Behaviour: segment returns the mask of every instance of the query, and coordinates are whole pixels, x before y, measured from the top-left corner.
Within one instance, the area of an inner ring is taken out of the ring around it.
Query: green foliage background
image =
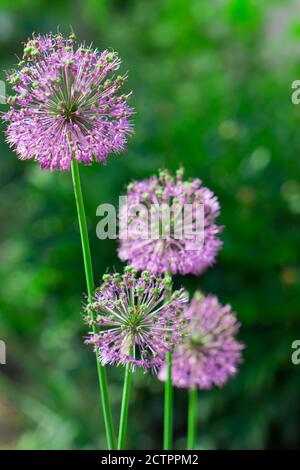
[[[300,38],[299,1],[221,0],[150,0],[0,0],[0,31],[1,69],[10,68],[21,51],[21,44],[33,31],[44,32],[59,30],[66,34],[71,24],[80,40],[92,41],[100,49],[110,47],[118,51],[123,60],[123,70],[129,69],[128,90],[134,90],[132,102],[136,110],[134,136],[129,140],[128,154],[110,158],[107,166],[81,167],[96,278],[100,278],[107,267],[119,267],[115,240],[100,242],[96,236],[96,207],[102,202],[116,203],[127,181],[146,177],[166,165],[173,171],[182,163],[188,176],[199,177],[216,192],[221,202],[224,246],[216,266],[199,278],[188,277],[180,279],[191,291],[198,288],[218,295],[222,302],[232,303],[242,322],[241,338],[247,345],[239,375],[222,389],[201,393],[199,397],[199,448],[215,449],[294,448],[300,444],[299,406],[300,367],[291,364],[291,342],[300,337],[299,306],[300,283],[299,246],[300,184],[299,180],[300,108],[291,103],[291,82],[300,78]],[[1,234],[0,259],[0,338],[7,343],[7,366],[0,366],[0,444],[1,448],[40,449],[104,448],[105,442],[98,401],[94,356],[82,343],[85,327],[80,316],[85,287],[79,237],[70,174],[41,172],[35,163],[18,161],[5,143],[3,133],[0,144],[0,212]],[[132,449],[161,448],[162,434],[163,386],[151,376],[136,374],[131,404],[128,444]],[[186,413],[186,394],[176,390],[175,442],[178,449],[185,447]],[[108,370],[116,421],[120,401],[123,369]]]

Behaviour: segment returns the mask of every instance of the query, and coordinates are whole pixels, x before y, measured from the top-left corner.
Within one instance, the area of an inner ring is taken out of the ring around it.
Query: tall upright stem
[[[192,387],[189,391],[188,406],[188,422],[187,445],[187,449],[190,450],[195,450],[196,441],[197,427],[197,402],[198,396],[197,389]]]
[[[170,352],[166,354],[167,368],[167,377],[165,385],[165,390],[164,413],[164,450],[172,450],[172,439],[173,417],[173,396],[172,373],[172,353]]]
[[[76,203],[77,209],[80,232],[83,256],[88,298],[89,302],[92,301],[94,286],[93,272],[92,265],[90,248],[85,211],[82,193],[78,163],[76,159],[74,158],[71,163],[72,178]],[[100,394],[103,412],[104,421],[107,440],[107,445],[109,450],[114,449],[114,440],[115,442],[112,418],[108,395],[108,390],[106,374],[105,368],[101,366],[96,355],[96,360]],[[96,333],[95,328],[93,324],[93,332]]]
[[[164,408],[164,434],[163,438],[164,450],[172,450],[173,426],[173,397],[174,391],[173,393],[172,376],[172,353],[170,352],[166,354],[167,371],[167,375],[165,385]],[[171,271],[169,265],[169,269],[165,276],[168,277],[172,277]],[[170,293],[167,298],[169,301]]]
[[[118,440],[118,450],[124,450],[125,446],[126,435],[127,427],[128,416],[129,400],[130,389],[132,376],[131,366],[130,362],[126,364],[123,389],[121,409],[120,418],[120,422]]]

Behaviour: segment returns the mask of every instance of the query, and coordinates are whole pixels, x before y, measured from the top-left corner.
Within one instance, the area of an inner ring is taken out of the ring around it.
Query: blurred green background
[[[96,279],[109,267],[120,267],[114,240],[100,242],[96,236],[96,207],[102,202],[116,202],[129,180],[147,177],[164,165],[174,170],[182,163],[188,176],[199,177],[217,193],[221,203],[224,247],[215,266],[199,278],[188,277],[175,280],[183,283],[192,291],[197,288],[217,294],[221,301],[232,303],[242,322],[241,338],[247,345],[240,373],[223,388],[199,394],[199,449],[298,448],[300,443],[300,368],[291,363],[291,342],[300,337],[299,306],[300,295],[299,230],[300,202],[299,158],[300,142],[300,106],[291,104],[291,83],[300,77],[300,1],[220,0],[109,0],[0,0],[1,70],[11,67],[22,48],[21,44],[32,32],[69,31],[71,24],[80,40],[92,41],[99,49],[113,47],[123,59],[123,71],[129,70],[128,90],[134,90],[132,103],[136,110],[134,136],[129,140],[128,154],[110,158],[107,166],[81,167],[91,239]],[[99,410],[94,355],[81,342],[86,330],[80,315],[85,290],[79,235],[70,174],[41,172],[35,163],[18,161],[5,143],[2,132],[0,167],[0,213],[1,235],[0,258],[0,338],[7,344],[7,365],[0,367],[0,448],[35,449],[105,448],[103,428]],[[128,446],[134,449],[160,449],[162,444],[163,385],[150,375],[136,374],[131,404]],[[184,448],[186,425],[186,393],[176,390],[175,443],[178,449]],[[123,369],[108,370],[111,384],[111,399],[117,421],[121,393]]]

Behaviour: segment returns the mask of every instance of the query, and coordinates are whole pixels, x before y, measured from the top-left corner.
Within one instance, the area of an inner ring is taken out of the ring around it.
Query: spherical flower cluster
[[[171,351],[175,343],[179,341],[184,325],[185,320],[180,318],[188,298],[183,289],[172,292],[172,281],[170,277],[158,278],[144,270],[139,277],[133,267],[127,267],[122,275],[118,274],[107,274],[102,277],[104,281],[95,294],[94,301],[87,306],[87,311],[93,313],[87,315],[86,319],[89,324],[93,323],[95,327],[86,340],[86,344],[92,344],[98,353],[101,364],[120,364],[125,365],[130,362],[132,368],[141,367],[145,371],[151,368],[154,372],[158,371],[164,360],[167,352]]]
[[[240,326],[230,305],[221,306],[216,297],[211,295],[204,297],[198,291],[185,310],[184,317],[187,321],[187,331],[182,341],[174,350],[172,362],[172,381],[175,386],[185,388],[192,388],[209,389],[215,385],[220,387],[224,385],[227,380],[237,372],[237,366],[241,361],[241,351],[245,346],[238,342],[235,337]],[[164,364],[159,373],[159,379],[166,380],[166,365]]]
[[[119,237],[120,241],[119,254],[121,260],[127,261],[138,270],[146,269],[156,274],[168,272],[173,273],[198,275],[214,263],[216,255],[222,244],[218,236],[222,229],[215,221],[220,209],[219,202],[211,190],[203,186],[199,179],[183,181],[183,170],[178,170],[175,177],[166,170],[160,172],[158,177],[154,176],[146,180],[133,182],[128,186],[127,203],[122,206],[120,213],[120,226]]]
[[[126,135],[133,130],[129,119],[133,112],[127,104],[129,95],[118,95],[119,90],[126,76],[115,76],[121,62],[115,53],[106,50],[101,53],[96,49],[82,45],[76,46],[73,32],[66,40],[61,34],[41,36],[36,34],[25,44],[23,56],[18,65],[18,69],[7,74],[15,94],[8,99],[11,108],[4,115],[4,120],[8,121],[7,140],[21,159],[33,159],[39,162],[42,169],[69,169],[72,158],[89,165],[93,160],[105,163],[109,153],[123,151],[126,141]]]

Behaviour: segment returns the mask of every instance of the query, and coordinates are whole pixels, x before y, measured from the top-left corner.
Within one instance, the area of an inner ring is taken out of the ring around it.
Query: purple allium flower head
[[[179,339],[182,333],[184,322],[181,318],[184,306],[188,300],[187,295],[183,289],[172,292],[172,281],[170,277],[158,278],[148,272],[144,271],[140,275],[131,267],[126,267],[123,274],[104,274],[101,287],[96,291],[94,301],[87,306],[87,311],[93,313],[93,318],[88,314],[86,320],[90,325],[92,321],[99,331],[90,333],[85,343],[94,345],[98,353],[101,364],[131,364],[132,368],[141,367],[145,371],[150,368],[156,373],[164,360],[167,352],[171,351],[174,345]]]
[[[194,297],[184,312],[184,317],[187,321],[187,329],[182,341],[176,347],[173,353],[172,366],[172,380],[174,385],[181,388],[191,388],[210,389],[215,385],[220,387],[224,385],[227,380],[237,372],[237,366],[241,361],[241,350],[245,347],[235,339],[236,335],[240,326],[230,305],[221,306],[216,296],[209,295],[204,298],[200,292],[196,292]],[[159,373],[159,379],[166,380],[166,365],[164,364]]]
[[[75,36],[72,32],[66,40],[60,33],[54,35],[50,34],[45,36],[35,35],[25,44],[23,57],[18,64],[18,69],[8,73],[8,78],[16,95],[7,98],[11,108],[2,117],[9,123],[6,133],[8,143],[13,147],[21,159],[33,159],[39,162],[42,169],[55,169],[68,170],[73,158],[88,165],[94,160],[104,163],[110,153],[123,151],[126,141],[126,135],[133,130],[129,119],[134,111],[126,104],[130,94],[120,95],[119,90],[127,75],[115,76],[121,62],[116,54],[107,50],[100,52],[84,45],[75,46]]]
[[[218,235],[222,229],[215,221],[220,209],[219,202],[211,190],[203,186],[199,179],[183,181],[183,169],[177,171],[176,176],[172,176],[167,170],[162,170],[158,175],[142,181],[136,181],[128,185],[127,203],[121,207],[120,216],[120,237],[119,256],[123,261],[127,261],[138,270],[146,269],[156,274],[168,272],[185,275],[190,273],[197,276],[214,263],[216,255],[222,245]],[[201,230],[199,227],[199,209],[202,210],[202,221]],[[168,223],[164,218],[170,214]]]

